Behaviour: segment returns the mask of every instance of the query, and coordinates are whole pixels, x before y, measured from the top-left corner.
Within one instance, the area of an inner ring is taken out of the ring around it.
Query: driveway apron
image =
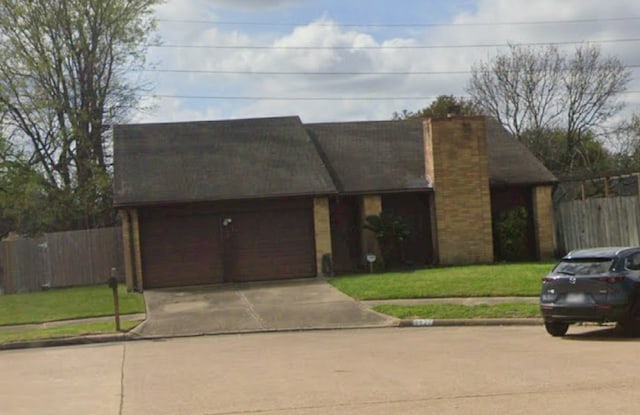
[[[229,284],[150,290],[144,292],[147,310],[147,320],[134,330],[133,334],[145,337],[152,337],[285,330],[346,328],[387,326],[392,324],[395,320],[372,311],[367,307],[342,293],[323,280],[311,279],[293,281]]]

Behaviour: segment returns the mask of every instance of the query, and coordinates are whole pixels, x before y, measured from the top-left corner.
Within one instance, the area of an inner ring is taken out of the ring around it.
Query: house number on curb
[[[415,326],[432,326],[433,324],[433,319],[415,319],[412,321],[412,325]]]

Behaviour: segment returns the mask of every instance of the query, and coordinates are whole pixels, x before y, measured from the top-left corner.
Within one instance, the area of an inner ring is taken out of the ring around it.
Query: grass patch
[[[471,306],[456,304],[431,304],[427,305],[404,306],[394,305],[383,305],[375,306],[373,310],[402,319],[418,318],[433,319],[462,319],[485,318],[517,318],[540,317],[540,310],[538,304],[506,304],[484,305],[475,305]]]
[[[374,274],[356,275],[333,278],[330,283],[349,296],[362,300],[372,300],[416,298],[471,297],[520,296],[538,296],[540,291],[541,279],[553,267],[553,263],[521,263],[514,264],[480,265],[433,268],[404,272],[392,272],[381,274]]]
[[[0,343],[9,343],[21,341],[26,341],[41,340],[57,338],[73,337],[92,334],[103,334],[116,333],[114,321],[108,322],[84,323],[67,325],[53,328],[6,331],[0,331]],[[121,329],[126,332],[138,325],[142,321],[121,321]]]
[[[4,295],[0,295],[0,325],[6,325],[36,323],[79,318],[106,316],[113,315],[114,310],[112,290],[103,285],[56,289],[31,293]],[[127,292],[125,285],[119,285],[120,310],[122,314],[141,313],[145,311],[143,297],[140,293]]]

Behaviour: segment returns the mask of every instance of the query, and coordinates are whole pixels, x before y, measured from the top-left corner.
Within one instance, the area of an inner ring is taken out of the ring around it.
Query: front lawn
[[[330,283],[351,297],[362,300],[373,300],[423,298],[465,297],[528,296],[538,296],[540,291],[541,278],[548,273],[554,264],[550,262],[536,263],[497,264],[431,268],[405,272],[392,272],[380,274],[370,274],[343,276],[331,279]]]
[[[114,321],[108,322],[99,322],[71,324],[53,328],[33,329],[10,331],[0,331],[0,343],[9,343],[21,341],[26,341],[41,340],[57,338],[74,337],[93,334],[104,334],[117,333]],[[121,323],[121,331],[127,331],[140,324],[140,321],[123,321]]]
[[[49,290],[31,293],[4,295],[0,295],[0,325],[8,325],[34,323],[114,315],[114,309],[112,290],[105,285],[101,285]],[[125,285],[119,285],[119,291],[120,309],[122,314],[145,313],[145,308],[142,294],[127,291]]]
[[[372,308],[376,311],[402,319],[412,319],[416,318],[433,319],[459,319],[482,318],[528,318],[541,316],[538,304],[498,304],[488,305],[486,304],[470,306],[457,304],[434,304],[410,306],[390,305],[379,305]]]

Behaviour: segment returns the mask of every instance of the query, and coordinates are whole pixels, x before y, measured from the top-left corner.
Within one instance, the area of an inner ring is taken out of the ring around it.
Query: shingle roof
[[[554,183],[557,179],[528,149],[508,132],[497,120],[488,117],[486,121],[487,139],[487,150],[489,177],[492,185],[524,185]]]
[[[351,122],[337,123],[305,124],[310,136],[316,141],[340,192],[350,193],[419,190],[430,189],[430,185],[425,178],[425,165],[422,120]]]
[[[119,125],[114,127],[114,205],[120,206],[180,202],[190,202],[346,193],[379,193],[430,189],[431,185],[425,177],[423,123],[421,119],[412,120],[302,124],[298,117],[267,118],[200,122]],[[530,185],[556,182],[556,178],[519,142],[510,135],[497,121],[488,118],[486,122],[489,177],[492,185]]]
[[[140,204],[274,197],[293,195],[332,194],[336,189],[314,145],[298,117],[271,118],[202,122],[118,125],[114,129],[114,202],[116,206]]]

